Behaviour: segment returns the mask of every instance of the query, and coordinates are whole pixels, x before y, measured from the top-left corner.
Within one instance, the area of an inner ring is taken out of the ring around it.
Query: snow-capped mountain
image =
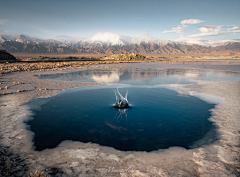
[[[18,35],[14,37],[16,38],[12,39],[17,42],[24,43],[34,43],[38,44],[45,41],[45,40],[40,39],[36,38],[32,38],[28,36],[24,35],[20,34],[22,35]]]
[[[76,47],[78,44],[78,42],[80,42],[84,40],[86,38],[76,37],[71,37],[64,35],[59,35],[61,36],[57,36],[56,39],[58,41],[67,45],[68,46],[76,48]]]
[[[101,32],[96,34],[92,37],[87,39],[85,38],[74,38],[65,36],[59,37],[56,39],[62,42],[71,47],[80,49],[85,48],[97,48],[101,47],[106,48],[112,46],[122,46],[134,44],[149,43],[153,43],[159,45],[165,45],[168,43],[172,43],[171,41],[167,40],[160,40],[152,38],[148,35],[136,36],[130,37],[132,36],[124,36],[120,34],[107,32],[103,33],[104,32]]]
[[[66,36],[59,37],[56,39],[62,42],[71,47],[80,49],[85,48],[86,48],[104,47],[105,48],[111,46],[120,46],[127,45],[131,44],[120,35],[115,33],[110,33],[106,32],[108,33],[99,33],[95,34],[92,38],[85,39],[87,38],[74,38]]]
[[[229,40],[213,41],[197,38],[193,39],[189,38],[183,38],[180,40],[171,41],[167,40],[162,40],[156,39],[147,34],[140,36],[124,36],[120,34],[107,32],[105,33],[98,33],[90,38],[77,38],[66,36],[59,36],[55,39],[46,40],[35,38],[29,37],[25,35],[16,35],[0,34],[0,48],[12,53],[16,52],[37,53],[79,53],[102,54],[135,53],[150,55],[175,56],[184,55],[236,55],[240,55],[240,40]]]
[[[231,40],[221,40],[217,41],[209,40],[201,38],[179,38],[179,39],[172,41],[175,42],[187,45],[191,45],[196,44],[201,46],[210,47],[215,47],[222,46],[230,44],[237,42],[240,42],[240,40],[239,39]]]
[[[130,42],[119,34],[115,33],[110,33],[108,32],[104,33],[100,32],[100,33],[95,34],[93,37],[87,40],[89,43],[104,44],[106,44],[106,46],[111,46],[116,45],[121,46],[130,44]]]
[[[2,43],[6,41],[7,39],[1,36],[0,37],[0,43]]]
[[[21,34],[22,35],[0,35],[0,38],[0,43],[7,41],[14,41],[22,43],[32,43],[40,41],[43,41],[41,40],[36,38],[32,38]],[[1,39],[5,39],[3,40],[1,40]]]

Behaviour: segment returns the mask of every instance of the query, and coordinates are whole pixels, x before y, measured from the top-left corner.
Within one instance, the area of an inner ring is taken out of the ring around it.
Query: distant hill
[[[215,47],[213,49],[217,51],[228,51],[239,52],[240,50],[240,42],[235,42],[231,43],[227,43],[227,44]]]
[[[77,53],[78,51],[78,50],[68,46],[54,43],[50,44],[48,42],[36,43],[29,43],[13,41],[6,41],[0,44],[0,49],[3,49],[8,51],[12,53]]]
[[[6,50],[12,53],[44,53],[65,54],[69,53],[98,54],[104,54],[108,55],[124,53],[138,53],[142,55],[174,56],[191,56],[232,55],[240,55],[240,42],[228,42],[216,44],[211,46],[209,45],[201,45],[175,42],[166,40],[148,40],[131,38],[131,39],[109,34],[111,38],[103,38],[100,36],[96,36],[92,38],[88,39],[50,40],[43,40],[35,38],[31,38],[24,35],[14,36],[0,36],[0,49]]]
[[[0,60],[16,60],[16,58],[5,50],[0,50]]]

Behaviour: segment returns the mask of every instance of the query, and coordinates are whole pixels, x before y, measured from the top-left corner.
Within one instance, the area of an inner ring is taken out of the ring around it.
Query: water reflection
[[[240,76],[238,72],[225,71],[215,70],[210,70],[188,69],[126,69],[104,70],[92,70],[84,70],[76,72],[67,73],[63,73],[43,75],[39,76],[40,79],[61,80],[65,81],[86,82],[111,83],[120,83],[134,85],[148,85],[169,84],[190,84],[195,83],[199,80],[230,81],[240,80]]]
[[[105,74],[100,76],[96,75],[94,75],[90,78],[94,79],[92,80],[96,82],[107,83],[114,83],[119,82],[120,78],[120,74],[115,72],[111,73],[109,76],[109,74]]]
[[[116,115],[115,116],[116,122],[120,122],[123,121],[127,122],[127,117],[128,109],[116,109]]]

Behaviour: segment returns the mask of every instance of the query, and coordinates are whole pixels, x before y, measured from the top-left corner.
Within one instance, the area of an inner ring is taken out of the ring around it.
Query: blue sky
[[[209,40],[240,39],[240,0],[149,0],[75,0],[1,0],[0,13],[0,30],[11,33],[22,34],[34,37],[43,38],[55,38],[60,35],[65,35],[73,37],[84,37],[89,38],[99,32],[105,32],[118,33],[125,36],[135,36],[148,34],[155,38],[164,40],[173,39],[193,39],[200,38]]]

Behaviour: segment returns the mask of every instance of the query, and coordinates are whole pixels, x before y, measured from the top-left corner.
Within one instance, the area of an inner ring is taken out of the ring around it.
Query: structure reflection
[[[128,109],[116,109],[116,115],[115,116],[116,122],[119,122],[126,121],[127,124],[127,117]]]

